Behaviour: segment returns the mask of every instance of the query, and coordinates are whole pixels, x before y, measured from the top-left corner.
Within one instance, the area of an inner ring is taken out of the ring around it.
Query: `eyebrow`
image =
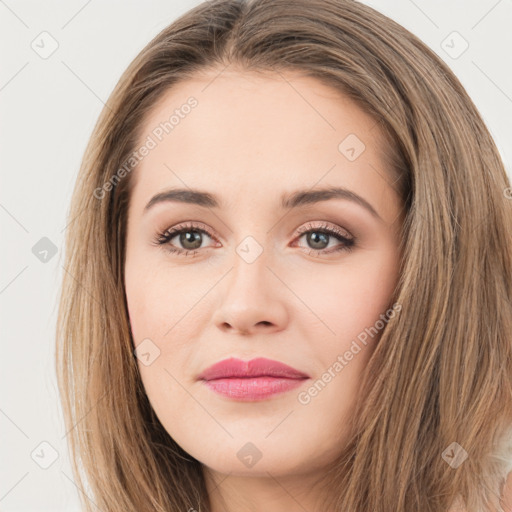
[[[381,220],[383,220],[373,206],[365,199],[354,192],[342,187],[325,187],[327,188],[298,190],[291,193],[284,193],[281,197],[281,207],[284,209],[292,209],[325,201],[335,199],[342,199],[351,201],[366,209],[373,216]],[[156,204],[166,202],[176,202],[196,205],[208,208],[220,209],[222,205],[221,201],[213,194],[201,190],[186,188],[173,188],[154,195],[144,208],[144,213]]]

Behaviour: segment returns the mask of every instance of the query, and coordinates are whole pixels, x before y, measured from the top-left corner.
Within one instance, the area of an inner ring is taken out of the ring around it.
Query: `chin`
[[[208,453],[200,452],[191,454],[206,467],[218,473],[234,476],[268,477],[269,472],[272,476],[288,476],[305,472],[310,463],[311,459],[308,454],[296,449],[297,445],[286,446],[276,437],[275,442],[262,440],[253,442],[249,441],[231,440],[223,446],[216,445],[214,450]]]

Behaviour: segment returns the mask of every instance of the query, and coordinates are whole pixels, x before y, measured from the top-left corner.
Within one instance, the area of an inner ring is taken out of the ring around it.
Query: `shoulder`
[[[500,499],[500,504],[504,512],[512,512],[512,471],[507,476],[502,492]],[[466,512],[466,508],[463,501],[459,498],[450,509],[449,512]]]
[[[503,491],[502,498],[502,507],[505,512],[512,512],[512,472],[510,472],[507,477]]]

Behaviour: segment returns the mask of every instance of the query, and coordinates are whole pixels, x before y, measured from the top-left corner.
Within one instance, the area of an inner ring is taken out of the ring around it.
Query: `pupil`
[[[191,250],[199,248],[201,245],[202,240],[201,239],[201,234],[197,231],[188,231],[180,234],[180,242],[185,249],[191,249]],[[187,246],[187,243],[191,243],[191,246]]]
[[[316,247],[315,245],[319,243],[320,243],[321,246],[324,242],[328,246],[328,234],[319,232],[312,232],[308,234],[308,242],[312,243],[314,248],[317,249],[321,249],[326,247]]]

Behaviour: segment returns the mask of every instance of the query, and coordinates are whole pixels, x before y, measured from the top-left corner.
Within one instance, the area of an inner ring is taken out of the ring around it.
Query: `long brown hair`
[[[236,66],[242,70],[299,71],[339,90],[372,116],[389,141],[388,154],[390,170],[401,177],[397,184],[406,207],[401,275],[395,300],[402,305],[401,313],[388,322],[363,377],[361,396],[367,397],[357,404],[354,436],[325,475],[325,510],[380,512],[447,511],[459,496],[469,512],[502,510],[498,502],[507,469],[505,443],[512,424],[512,205],[510,185],[497,149],[479,113],[460,82],[436,54],[406,29],[374,9],[352,0],[210,0],[190,10],[158,34],[129,65],[106,103],[87,146],[71,201],[57,330],[57,374],[75,480],[89,497],[81,496],[88,511],[120,512],[210,510],[201,464],[180,448],[160,424],[144,392],[134,355],[123,281],[127,211],[132,180],[130,171],[119,171],[137,147],[140,128],[147,112],[171,86],[203,70]],[[466,459],[456,468],[448,461],[455,456]]]

